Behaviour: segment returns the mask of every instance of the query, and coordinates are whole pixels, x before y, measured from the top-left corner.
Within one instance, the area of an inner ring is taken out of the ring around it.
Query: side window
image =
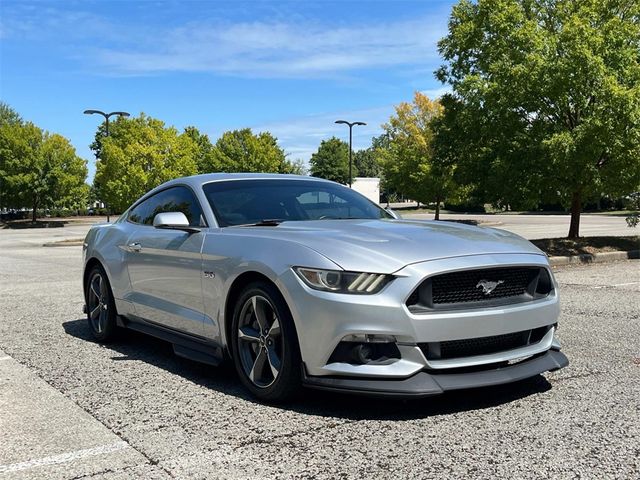
[[[180,212],[184,213],[188,220],[190,225],[195,227],[202,226],[201,222],[202,212],[200,205],[191,190],[186,187],[179,186],[167,189],[149,198],[132,209],[128,218],[130,222],[147,225],[153,225],[153,219],[157,214],[167,212]]]

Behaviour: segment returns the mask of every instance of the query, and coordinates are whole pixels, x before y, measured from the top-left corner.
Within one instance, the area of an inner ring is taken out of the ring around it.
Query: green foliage
[[[349,145],[345,142],[335,137],[326,140],[322,140],[317,152],[313,153],[310,160],[310,172],[312,176],[326,179],[345,184],[349,184]],[[352,177],[357,176],[357,169],[352,164]]]
[[[255,134],[248,128],[225,132],[217,141],[208,160],[204,167],[203,172],[251,172],[274,173],[296,173],[299,167],[287,160],[284,151],[277,143],[277,139],[268,132],[263,132]]]
[[[456,151],[450,153],[461,166],[458,174],[494,204],[531,206],[542,201],[550,203],[560,201],[573,210],[569,237],[578,237],[579,217],[584,202],[602,194],[619,195],[636,189],[640,183],[640,79],[640,3],[634,0],[556,0],[481,0],[477,2],[462,0],[453,9],[449,24],[449,34],[439,42],[439,49],[446,62],[435,75],[452,86],[455,94],[443,97],[448,137]]]
[[[360,150],[353,153],[353,163],[360,177],[379,178],[382,174],[382,169],[380,160],[384,149],[388,147],[388,138],[385,134],[381,134],[380,136],[372,138],[372,145],[366,149]]]
[[[142,114],[135,118],[127,118],[119,117],[116,121],[110,122],[110,136],[105,138],[103,125],[97,130],[96,139],[92,146],[98,157],[96,164],[96,174],[94,183],[98,197],[106,203],[114,212],[122,212],[138,198],[149,190],[171,179],[195,174],[199,171],[196,159],[198,152],[198,145],[189,133],[180,133],[173,127],[166,127],[162,121]]]
[[[255,134],[248,128],[225,132],[213,145],[207,135],[192,126],[186,128],[181,135],[174,127],[168,127],[161,121],[142,114],[136,118],[119,118],[110,124],[110,135],[106,138],[104,124],[99,127],[92,148],[98,157],[95,181],[95,196],[104,201],[115,211],[122,211],[147,191],[173,178],[201,173],[234,172],[304,173],[304,166],[301,161],[289,162],[282,148],[278,146],[277,139],[267,132]]]
[[[307,167],[302,159],[297,159],[293,161],[289,161],[289,167],[287,167],[291,170],[285,173],[289,173],[299,175],[307,175],[308,171]]]
[[[385,188],[389,188],[401,193],[412,199],[425,203],[436,202],[436,219],[438,219],[440,202],[448,199],[453,189],[453,168],[443,157],[439,156],[435,141],[435,126],[442,113],[442,106],[436,101],[432,101],[422,94],[416,91],[413,103],[401,103],[396,108],[396,114],[391,117],[388,124],[383,126],[389,138],[390,144],[389,152],[382,158],[385,181]]]
[[[8,125],[22,124],[23,122],[19,114],[12,109],[9,105],[4,102],[0,101],[0,126],[3,125],[10,124]]]
[[[29,206],[33,209],[32,217],[35,222],[38,208],[77,208],[86,206],[88,187],[85,183],[87,172],[86,161],[77,156],[75,150],[67,139],[57,134],[51,134],[44,132],[31,122],[23,122],[17,114],[3,103],[0,107],[0,152],[1,206],[18,208]]]
[[[628,208],[636,210],[635,212],[633,212],[625,218],[628,227],[633,228],[637,227],[640,223],[640,212],[637,211],[640,209],[640,193],[636,192],[629,196],[628,204]]]
[[[214,147],[209,138],[208,135],[202,133],[194,126],[185,127],[184,133],[193,140],[196,147],[195,159],[196,159],[198,173],[212,173],[207,170],[213,163],[213,155]]]

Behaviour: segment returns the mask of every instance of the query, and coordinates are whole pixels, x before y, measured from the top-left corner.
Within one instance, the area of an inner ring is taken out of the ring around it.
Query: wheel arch
[[[291,315],[291,308],[278,285],[266,275],[254,270],[244,272],[236,277],[230,285],[225,302],[224,313],[224,324],[225,350],[231,358],[231,349],[230,345],[231,337],[231,326],[233,318],[233,311],[237,300],[246,286],[254,282],[262,281],[271,285],[276,289],[282,300],[289,310]],[[296,337],[298,336],[297,328],[295,329]]]
[[[83,292],[85,303],[87,302],[86,293],[86,286],[90,272],[96,266],[100,266],[105,273],[108,281],[108,284],[111,290],[111,295],[114,296],[114,302],[117,303],[114,295],[111,276],[109,271],[106,267],[105,263],[97,257],[93,256],[86,261],[84,270],[83,275]],[[116,308],[117,311],[117,305]]]
[[[83,287],[83,294],[85,298],[85,303],[87,299],[86,296],[86,287],[88,279],[89,274],[93,268],[97,265],[101,267],[106,272],[105,268],[101,261],[97,257],[93,257],[87,260],[84,268],[82,285]]]

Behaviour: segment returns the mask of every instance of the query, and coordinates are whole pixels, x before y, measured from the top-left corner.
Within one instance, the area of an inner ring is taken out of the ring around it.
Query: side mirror
[[[191,227],[187,218],[183,212],[166,212],[157,214],[154,218],[153,225],[156,228],[164,229],[183,230],[189,232],[196,232],[201,231],[195,227]]]
[[[389,207],[387,207],[386,206],[385,211],[389,214],[395,219],[402,219],[402,216],[398,213],[393,210]]]

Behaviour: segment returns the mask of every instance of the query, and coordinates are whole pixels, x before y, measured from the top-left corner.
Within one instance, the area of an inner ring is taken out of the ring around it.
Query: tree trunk
[[[574,192],[572,197],[571,208],[571,214],[570,227],[568,235],[568,238],[573,239],[579,238],[580,215],[581,215],[582,205],[581,195],[580,192]]]
[[[36,221],[37,216],[36,211],[37,213],[37,207],[38,203],[37,201],[37,197],[33,197],[33,202],[32,207],[33,205],[32,216],[32,222],[35,223]]]
[[[440,199],[439,195],[436,199],[435,213],[434,220],[440,220]]]

